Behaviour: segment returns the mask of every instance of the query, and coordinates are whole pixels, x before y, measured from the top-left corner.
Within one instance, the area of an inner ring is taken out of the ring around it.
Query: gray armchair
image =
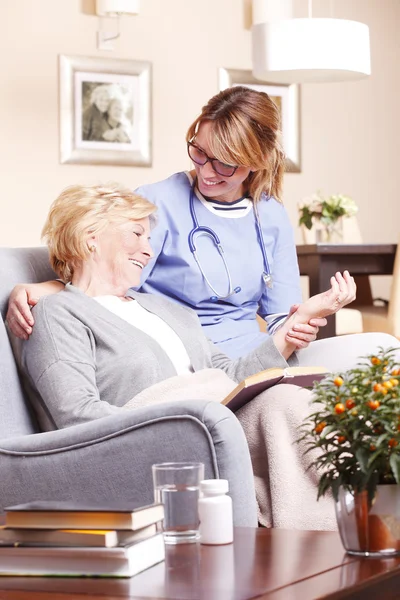
[[[246,440],[238,420],[225,406],[203,400],[164,404],[128,411],[62,430],[40,433],[21,386],[4,322],[9,294],[14,285],[20,282],[41,282],[55,277],[49,265],[46,248],[0,248],[0,482],[0,511],[8,505],[35,500],[111,501],[115,499],[127,501],[134,507],[153,502],[151,466],[155,462],[178,461],[202,461],[205,465],[205,478],[228,478],[233,501],[235,525],[253,526],[257,524],[255,496],[252,469]]]

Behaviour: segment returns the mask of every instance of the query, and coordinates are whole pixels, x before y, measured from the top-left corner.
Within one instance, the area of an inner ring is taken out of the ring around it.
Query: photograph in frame
[[[282,128],[282,141],[286,159],[285,170],[288,172],[301,172],[300,131],[300,86],[296,84],[279,84],[263,82],[253,77],[250,70],[231,69],[219,68],[219,87],[220,91],[229,87],[237,86],[241,85],[259,91],[267,93],[277,106],[280,112]]]
[[[151,166],[152,162],[151,150],[152,146],[151,133],[151,63],[143,61],[59,55],[60,126],[60,163],[125,165],[136,166]]]

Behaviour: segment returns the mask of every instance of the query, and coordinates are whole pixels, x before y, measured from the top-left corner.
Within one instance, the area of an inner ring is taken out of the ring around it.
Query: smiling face
[[[110,95],[109,91],[106,86],[99,86],[101,87],[97,88],[95,97],[94,102],[97,107],[99,111],[103,113],[106,112],[109,106],[110,100]]]
[[[207,162],[205,165],[201,166],[194,163],[194,167],[197,175],[197,186],[201,194],[213,199],[223,202],[232,202],[240,198],[247,191],[244,182],[247,178],[251,170],[247,167],[239,166],[233,176],[229,177],[225,177],[218,174],[212,167],[211,163]],[[212,128],[212,123],[205,121],[200,126],[194,141],[197,147],[201,148],[209,157],[213,157],[208,140],[213,135]]]
[[[115,123],[119,123],[122,119],[123,115],[123,107],[122,103],[119,99],[115,99],[110,102],[108,110],[108,114],[111,120],[112,119]]]
[[[99,235],[90,237],[88,241],[88,247],[95,246],[90,257],[92,275],[96,278],[98,284],[101,284],[102,292],[119,296],[123,296],[129,288],[139,286],[142,269],[146,266],[153,254],[149,241],[150,235],[150,228],[149,217],[139,220],[127,220],[120,224],[112,223],[103,231]],[[90,295],[99,295],[97,292]]]

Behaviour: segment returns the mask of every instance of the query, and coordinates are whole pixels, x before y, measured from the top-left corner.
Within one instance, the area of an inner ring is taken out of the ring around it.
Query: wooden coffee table
[[[400,598],[400,557],[389,559],[359,559],[345,554],[337,533],[242,528],[236,528],[234,544],[216,547],[193,544],[167,548],[166,561],[130,579],[13,578],[0,578],[0,600],[125,600],[129,599],[218,600],[245,600],[255,598],[273,600],[345,599],[374,600],[378,598],[386,600]]]

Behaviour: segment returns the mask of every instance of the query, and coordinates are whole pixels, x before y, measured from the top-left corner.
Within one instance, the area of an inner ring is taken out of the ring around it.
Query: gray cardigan
[[[53,295],[41,298],[33,310],[35,325],[29,340],[21,344],[19,360],[27,389],[42,427],[46,430],[66,427],[112,414],[120,410],[125,403],[144,389],[177,374],[169,357],[154,339],[139,329],[135,328],[72,285],[67,285],[65,290]],[[238,382],[250,375],[270,367],[285,367],[289,365],[276,348],[271,337],[267,336],[262,345],[245,357],[234,360],[230,359],[205,337],[196,313],[163,297],[130,291],[129,295],[147,310],[158,315],[178,334],[186,349],[195,372],[205,368],[218,368],[224,370],[229,377]],[[297,359],[293,356],[288,362],[296,365]]]

